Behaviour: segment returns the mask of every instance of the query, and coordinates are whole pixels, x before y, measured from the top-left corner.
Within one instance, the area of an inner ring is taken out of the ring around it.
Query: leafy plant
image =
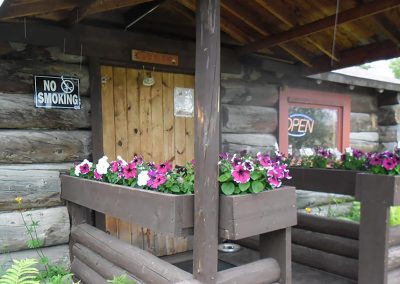
[[[36,259],[25,259],[21,260],[13,260],[14,264],[10,267],[0,279],[0,284],[39,284],[40,282],[36,278],[39,272],[37,268],[33,267],[38,263]]]
[[[72,278],[73,275],[68,269],[61,265],[56,265],[48,264],[47,269],[44,271],[39,272],[39,273],[36,279],[42,283],[56,284],[60,284],[73,283]]]
[[[97,165],[85,160],[73,167],[70,172],[71,175],[116,184],[174,194],[192,194],[194,191],[195,170],[194,161],[189,162],[182,166],[176,166],[174,169],[171,164],[167,161],[161,164],[149,163],[144,162],[142,158],[138,156],[133,157],[131,161],[127,162],[120,157],[115,161],[108,162],[108,158],[105,156],[98,160]],[[240,155],[231,155],[224,153],[220,157],[219,167],[220,173],[219,178],[221,193],[226,195],[252,193],[257,193],[269,189],[280,187],[282,179],[291,177],[281,154],[280,153],[266,154],[259,153],[256,158],[244,153]]]
[[[392,59],[389,64],[389,67],[392,71],[395,77],[395,78],[400,79],[400,58],[395,58],[397,59]]]
[[[128,275],[121,275],[119,276],[114,276],[112,280],[107,280],[107,282],[115,284],[136,284],[136,282],[131,280],[126,276]]]

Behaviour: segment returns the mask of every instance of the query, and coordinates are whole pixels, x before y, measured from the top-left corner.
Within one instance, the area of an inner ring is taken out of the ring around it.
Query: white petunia
[[[122,166],[126,166],[128,164],[124,159],[123,160],[121,156],[117,156],[117,159],[121,162]]]
[[[150,177],[148,175],[148,171],[142,171],[138,176],[138,184],[139,186],[143,186],[147,185],[147,183],[150,179]]]
[[[311,148],[301,148],[300,151],[300,155],[303,156],[310,156],[314,155],[314,150]]]
[[[99,158],[98,164],[96,166],[97,173],[102,175],[107,173],[108,169],[110,165],[108,162],[108,158],[107,156],[103,156],[100,160]]]

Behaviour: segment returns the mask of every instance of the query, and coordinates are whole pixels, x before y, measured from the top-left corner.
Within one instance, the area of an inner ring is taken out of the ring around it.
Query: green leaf
[[[262,174],[258,171],[252,171],[250,175],[252,180],[257,180],[261,178],[262,176]]]
[[[220,175],[218,179],[220,183],[221,182],[227,182],[229,179],[230,181],[231,175],[230,173],[225,173],[221,175]]]
[[[250,186],[251,183],[249,182],[243,184],[239,184],[239,187],[240,191],[244,192],[247,191]]]
[[[251,184],[252,190],[254,193],[258,193],[263,191],[264,190],[264,186],[262,182],[260,181],[253,181]]]
[[[178,185],[174,185],[171,187],[171,191],[175,193],[179,193],[180,191],[180,189]]]
[[[231,182],[227,182],[229,183],[222,183],[221,188],[222,192],[226,195],[232,195],[234,193],[235,187],[233,183]]]

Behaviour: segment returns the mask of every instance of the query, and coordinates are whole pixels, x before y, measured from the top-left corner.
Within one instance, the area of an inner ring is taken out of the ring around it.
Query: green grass
[[[360,202],[354,200],[352,208],[349,214],[341,216],[338,216],[338,218],[356,222],[358,223],[360,222],[360,218],[361,212],[360,213],[361,207]],[[400,225],[400,206],[392,206],[390,209],[390,220],[389,222],[390,226],[395,226]]]

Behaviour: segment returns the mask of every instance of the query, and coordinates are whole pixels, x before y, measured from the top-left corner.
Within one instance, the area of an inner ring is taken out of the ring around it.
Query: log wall
[[[32,223],[30,217],[39,222],[37,229],[38,237],[44,244],[44,253],[57,262],[69,264],[68,246],[70,226],[67,210],[60,198],[60,185],[59,174],[69,170],[74,161],[91,157],[91,131],[88,70],[84,58],[64,54],[60,49],[36,47],[23,44],[0,42],[0,207],[0,263],[4,264],[2,268],[9,266],[10,255],[14,258],[24,258],[37,255],[35,251],[27,249],[28,238],[18,209],[24,210],[24,216],[28,224]],[[35,108],[33,96],[34,86],[33,75],[62,75],[79,77],[82,106],[82,110],[42,109]],[[15,197],[23,197],[23,202],[19,206],[15,201]]]
[[[257,68],[255,62],[249,62],[254,66],[244,65],[240,74],[223,73],[221,79],[221,104],[222,114],[221,119],[222,131],[221,142],[223,151],[237,152],[245,149],[255,153],[268,150],[273,148],[278,139],[278,129],[279,125],[278,116],[279,108],[278,104],[280,91],[285,88],[297,88],[351,94],[351,101],[350,141],[351,147],[367,151],[378,150],[380,141],[378,123],[378,98],[374,89],[358,88],[350,92],[346,86],[332,83],[326,83],[319,85],[312,79],[302,79],[298,73],[292,74],[284,71],[282,73],[266,71],[264,66]],[[392,136],[396,135],[395,129],[391,129]]]
[[[391,150],[397,145],[400,140],[400,97],[399,93],[391,92],[393,93],[384,93],[380,96],[379,101],[379,107],[378,111],[379,119],[378,118],[380,140],[381,148]]]

